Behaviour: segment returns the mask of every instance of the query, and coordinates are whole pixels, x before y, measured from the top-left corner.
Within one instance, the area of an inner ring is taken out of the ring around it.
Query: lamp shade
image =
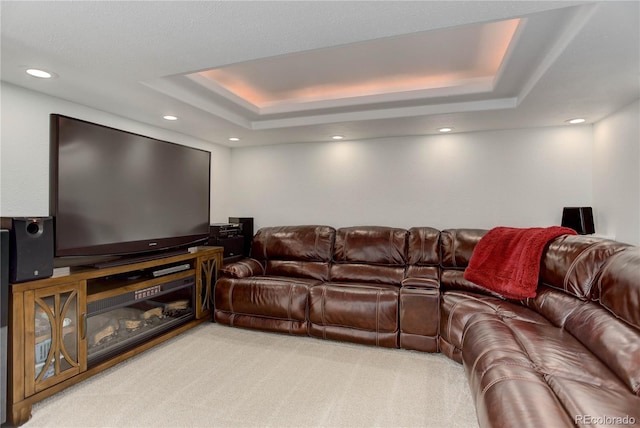
[[[578,234],[583,235],[595,233],[595,229],[594,224],[592,208],[590,207],[564,207],[563,210],[562,221],[561,225],[575,230]]]

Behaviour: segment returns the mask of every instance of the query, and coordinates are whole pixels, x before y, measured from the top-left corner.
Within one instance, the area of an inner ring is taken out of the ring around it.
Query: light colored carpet
[[[171,340],[34,405],[31,419],[24,427],[315,427],[478,427],[474,407],[462,366],[441,355],[382,348],[238,329],[210,323],[205,323]]]

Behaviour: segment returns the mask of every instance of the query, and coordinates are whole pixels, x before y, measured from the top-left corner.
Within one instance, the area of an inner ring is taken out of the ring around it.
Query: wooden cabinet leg
[[[28,403],[20,403],[9,406],[8,417],[8,421],[7,421],[10,426],[19,426],[27,422],[31,418],[32,405]]]

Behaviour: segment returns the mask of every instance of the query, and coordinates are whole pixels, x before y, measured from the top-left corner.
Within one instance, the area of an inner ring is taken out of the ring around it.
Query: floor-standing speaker
[[[229,217],[229,223],[238,223],[242,224],[242,234],[244,238],[243,254],[246,258],[250,256],[250,252],[252,240],[254,233],[254,219],[246,217]]]
[[[14,217],[12,218],[2,218],[2,228],[9,228],[9,281],[12,283],[32,280],[49,277],[53,274],[54,242],[53,217]]]
[[[9,230],[0,230],[0,424],[6,422],[6,416],[7,404],[6,400],[7,394],[7,357],[8,323],[8,299],[9,277]]]

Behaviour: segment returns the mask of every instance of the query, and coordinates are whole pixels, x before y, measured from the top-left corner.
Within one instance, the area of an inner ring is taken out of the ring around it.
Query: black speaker
[[[244,240],[243,236],[234,236],[236,237],[218,238],[216,246],[217,245],[224,247],[223,256],[225,262],[230,262],[232,258],[234,260],[243,258],[243,252]]]
[[[54,242],[53,217],[14,217],[3,219],[3,227],[9,228],[9,282],[14,283],[49,277],[53,274]]]
[[[583,235],[596,233],[595,232],[593,216],[593,212],[591,207],[565,207],[563,210],[562,220],[561,225],[575,230],[578,234]]]
[[[242,233],[244,238],[243,251],[243,257],[249,257],[251,248],[252,240],[254,233],[254,219],[246,217],[229,217],[229,223],[238,223],[242,224]]]

